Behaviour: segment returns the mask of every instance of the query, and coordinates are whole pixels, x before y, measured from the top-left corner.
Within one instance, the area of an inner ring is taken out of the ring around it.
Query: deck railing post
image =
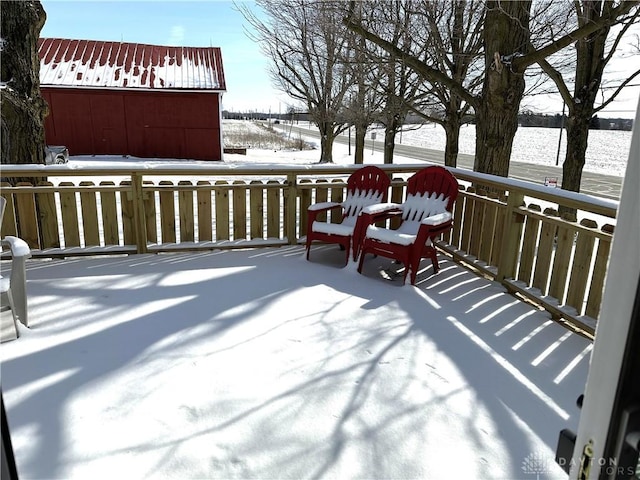
[[[147,253],[147,237],[143,190],[143,176],[139,173],[134,172],[131,176],[131,183],[133,204],[135,237],[136,239],[137,253]]]
[[[298,194],[297,181],[297,175],[294,173],[287,173],[287,187],[285,191],[285,232],[289,245],[295,245],[297,242],[296,228],[298,215],[297,214],[297,198]]]
[[[496,278],[497,281],[502,281],[506,278],[514,278],[516,273],[517,261],[524,220],[524,215],[518,212],[518,208],[524,204],[524,194],[513,189],[509,193],[507,201],[507,211],[505,217],[504,234],[502,239],[501,248],[502,254],[500,257]]]

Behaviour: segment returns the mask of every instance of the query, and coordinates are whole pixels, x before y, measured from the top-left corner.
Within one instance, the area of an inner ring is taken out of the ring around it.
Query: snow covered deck
[[[415,288],[381,272],[391,264],[385,258],[368,258],[361,276],[352,264],[341,269],[344,256],[335,246],[314,246],[308,263],[301,245],[277,248],[55,260],[30,260],[27,270],[31,329],[20,328],[20,339],[2,344],[2,386],[20,478],[119,478],[134,479],[167,478],[506,479],[567,478],[553,460],[559,430],[577,427],[579,412],[575,402],[585,385],[591,342],[552,322],[547,314],[507,294],[499,284],[490,282],[443,258],[441,272],[432,277],[430,267],[420,274]]]

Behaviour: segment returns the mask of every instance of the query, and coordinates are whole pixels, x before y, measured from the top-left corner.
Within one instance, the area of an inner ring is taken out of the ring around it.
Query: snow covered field
[[[624,176],[630,150],[632,131],[601,130],[590,130],[588,145],[585,160],[585,171],[610,175]],[[537,127],[519,127],[516,133],[513,146],[512,161],[555,166],[558,158],[560,167],[564,160],[566,152],[566,130],[560,137],[560,129]],[[426,125],[419,129],[403,132],[402,142],[406,144],[444,151],[445,143],[445,134],[443,129],[434,125]],[[460,153],[473,155],[475,151],[475,125],[468,125],[461,128],[460,141]],[[557,159],[558,146],[560,142],[560,153]]]
[[[520,127],[517,131],[514,140],[511,161],[542,165],[556,166],[556,159],[562,167],[566,151],[566,131],[560,136],[560,129],[536,127]],[[589,141],[585,159],[585,171],[623,177],[625,171],[631,143],[631,131],[591,130],[589,134]],[[446,139],[444,129],[434,124],[427,124],[420,127],[408,126],[396,139],[397,144],[411,145],[440,151],[444,151]],[[461,128],[459,149],[462,154],[475,155],[475,125],[466,125]],[[371,133],[376,133],[376,142],[384,138],[384,130],[380,127],[373,127],[368,132],[367,139],[371,139]],[[317,128],[307,123],[300,123],[303,127]],[[401,156],[395,163],[405,163]],[[558,146],[560,142],[560,152],[558,158]]]

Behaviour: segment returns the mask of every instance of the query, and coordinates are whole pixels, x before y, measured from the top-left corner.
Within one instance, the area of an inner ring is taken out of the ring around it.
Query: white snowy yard
[[[368,257],[363,276],[352,265],[342,268],[344,254],[335,246],[314,246],[308,263],[302,246],[274,248],[57,260],[30,260],[27,268],[31,329],[20,328],[20,339],[2,344],[2,386],[20,479],[290,478],[375,479],[506,479],[567,478],[553,460],[559,430],[569,427],[576,430],[579,412],[575,402],[585,386],[591,342],[560,327],[541,312],[505,293],[500,285],[487,281],[442,257],[442,271],[434,276],[430,267],[420,273],[415,287],[384,278],[380,269],[391,266],[387,259]]]

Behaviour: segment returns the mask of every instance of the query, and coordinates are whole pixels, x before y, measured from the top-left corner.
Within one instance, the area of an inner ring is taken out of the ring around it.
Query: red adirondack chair
[[[349,259],[350,249],[353,245],[353,257],[355,261],[359,252],[360,243],[367,225],[362,225],[359,219],[362,209],[371,205],[386,201],[390,182],[388,175],[381,169],[375,166],[365,166],[351,174],[347,183],[347,194],[344,202],[323,202],[310,205],[308,209],[308,215],[306,245],[306,255],[308,260],[311,245],[313,241],[319,241],[327,243],[336,243],[346,250],[345,265]],[[319,213],[335,210],[341,213],[341,223],[331,223],[317,220]]]
[[[410,177],[408,181],[406,201],[401,204],[388,203],[372,206],[363,210],[361,222],[367,224],[365,236],[362,242],[358,270],[361,274],[364,260],[366,254],[373,254],[396,260],[404,264],[404,282],[409,271],[411,272],[411,285],[415,284],[416,275],[422,258],[430,258],[435,272],[439,270],[436,250],[433,243],[436,237],[452,228],[452,209],[458,194],[458,182],[448,170],[439,166],[431,166],[420,170]],[[373,225],[381,220],[397,217],[402,220],[398,229],[393,230]]]

